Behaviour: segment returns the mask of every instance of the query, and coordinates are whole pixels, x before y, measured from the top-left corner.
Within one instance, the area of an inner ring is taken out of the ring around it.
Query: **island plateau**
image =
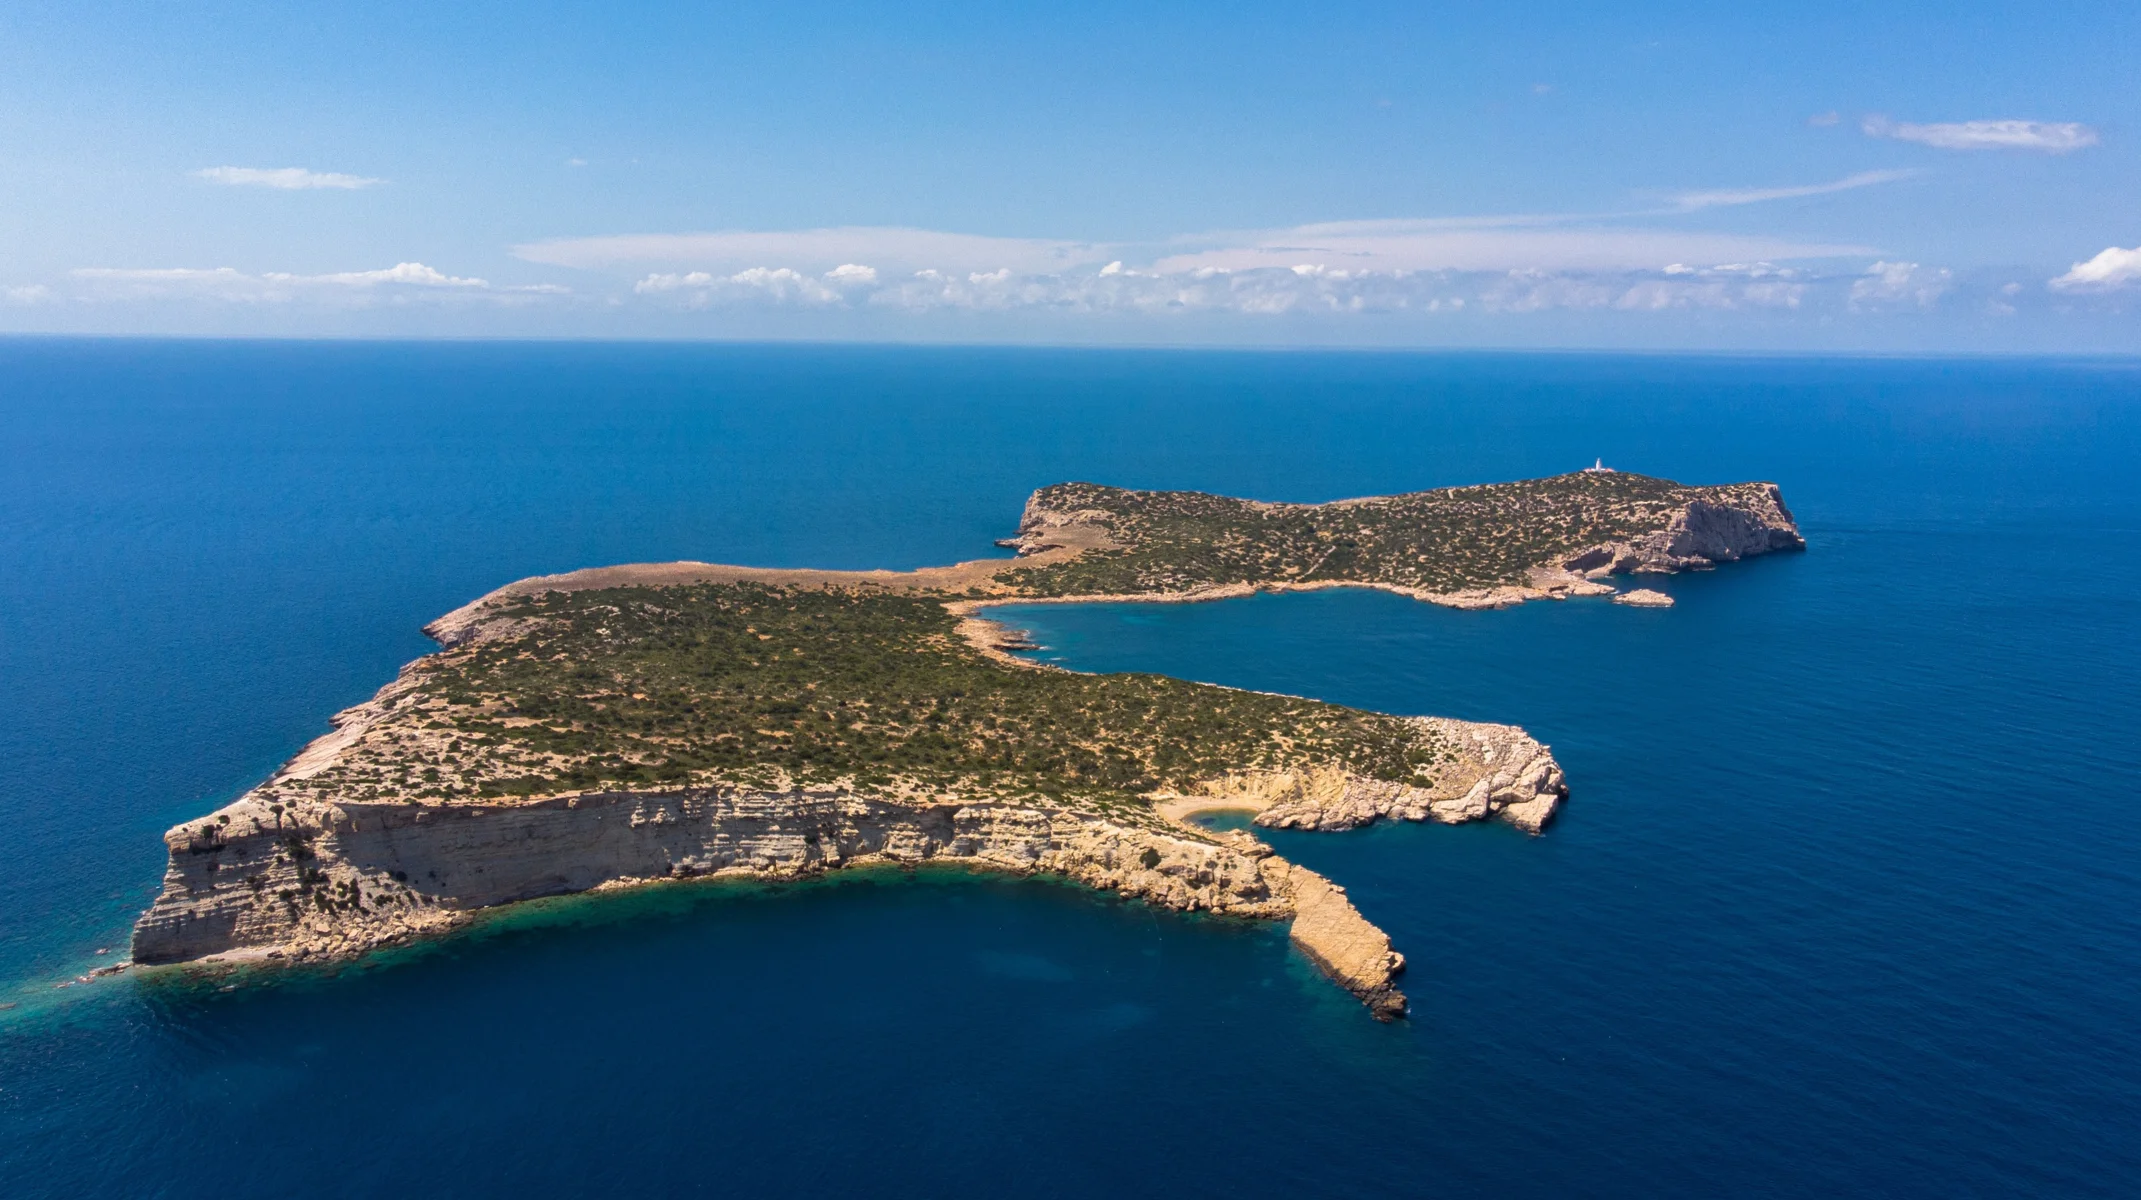
[[[1018,556],[906,572],[779,570],[684,562],[600,568],[513,582],[428,625],[441,650],[417,660],[261,784],[218,811],[170,830],[164,890],[135,926],[135,963],[329,962],[460,925],[478,910],[544,896],[690,877],[802,878],[852,866],[942,864],[1061,877],[1169,908],[1290,922],[1293,943],[1381,1018],[1403,1013],[1402,957],[1331,880],[1286,861],[1247,831],[1214,832],[1191,818],[1202,810],[1247,809],[1261,827],[1341,831],[1383,818],[1456,822],[1495,818],[1538,834],[1568,792],[1551,752],[1517,727],[1383,713],[1143,674],[1084,675],[1016,657],[1032,645],[984,615],[991,604],[1041,601],[1206,599],[1269,590],[1368,585],[1463,609],[1615,593],[1609,575],[1688,570],[1804,544],[1774,485],[1692,486],[1596,469],[1544,479],[1307,505],[1065,483],[1033,493],[1011,546]]]

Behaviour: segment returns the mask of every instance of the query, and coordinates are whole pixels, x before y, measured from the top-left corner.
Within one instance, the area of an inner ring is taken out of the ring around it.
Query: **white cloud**
[[[779,305],[822,307],[846,304],[851,291],[872,288],[880,281],[876,268],[847,262],[816,278],[788,267],[751,267],[728,275],[699,271],[680,273],[653,273],[639,280],[632,289],[639,295],[682,293],[688,307],[706,307],[718,302],[767,302]]]
[[[353,190],[376,186],[386,181],[380,179],[333,172],[317,172],[298,167],[275,168],[256,168],[222,166],[193,171],[196,177],[227,186],[253,186],[284,190],[303,190],[320,189]]]
[[[937,270],[970,275],[1059,273],[1097,267],[1104,273],[1129,273],[1137,251],[1160,255],[1148,268],[1161,274],[1311,265],[1333,270],[1581,270],[1653,268],[1666,261],[1719,262],[1868,256],[1874,251],[1857,245],[1631,225],[1631,218],[1669,218],[1705,209],[1828,194],[1906,179],[1915,172],[1884,169],[1815,184],[1768,188],[1714,189],[1676,195],[1666,209],[1600,214],[1517,214],[1324,222],[1275,229],[1210,231],[1146,245],[966,234],[902,227],[845,226],[786,231],[754,230],[561,238],[516,245],[511,251],[522,260],[585,270],[646,265],[664,277],[700,273],[719,278],[774,262],[805,274],[835,272],[861,261],[898,274]]]
[[[2073,264],[2067,272],[2049,282],[2050,287],[2063,291],[2097,291],[2121,288],[2141,281],[2141,246],[2125,249],[2114,246],[2105,249],[2087,261]]]
[[[48,286],[39,284],[10,286],[0,290],[0,298],[13,305],[30,306],[44,303],[52,298],[53,292]]]
[[[1109,256],[1091,244],[1062,240],[996,237],[896,227],[853,226],[792,231],[734,231],[701,233],[625,235],[557,239],[513,246],[513,255],[529,262],[588,269],[637,264],[650,264],[728,273],[769,262],[793,264],[798,270],[823,271],[865,261],[892,270],[933,269],[975,271],[1009,268],[1019,271],[1057,270],[1103,261]]]
[[[1482,284],[1477,304],[1488,312],[1527,313],[1556,309],[1582,309],[1646,312],[1677,310],[1744,311],[1798,308],[1813,286],[1790,271],[1781,271],[1763,264],[1697,270],[1676,264],[1659,272],[1608,272],[1586,273],[1512,272]]]
[[[1782,312],[1815,307],[1842,310],[1851,289],[1862,281],[1858,274],[1820,275],[1760,261],[1712,267],[1584,271],[1390,271],[1328,267],[1318,264],[1162,273],[1103,268],[1060,273],[919,271],[884,277],[836,292],[826,276],[814,277],[790,268],[761,266],[729,274],[703,272],[651,274],[637,282],[635,294],[692,309],[746,306],[801,308],[837,306],[901,313],[1044,311],[1063,314],[1173,315],[1228,314],[1249,318],[1416,314],[1427,318],[1474,312],[1514,314],[1579,309],[1636,313],[1675,310]]]
[[[1929,308],[1948,290],[1952,282],[1952,273],[1945,269],[1928,268],[1916,263],[1893,261],[1877,261],[1851,286],[1848,303],[1855,310],[1907,307]]]
[[[226,267],[209,269],[189,268],[77,268],[70,272],[72,278],[96,284],[123,285],[139,291],[159,291],[173,289],[214,290],[261,283],[259,279]]]
[[[731,284],[761,292],[776,300],[816,304],[838,303],[841,294],[824,284],[788,268],[772,268],[756,267],[737,273],[728,280]]]
[[[1952,150],[2028,150],[2062,155],[2098,143],[2098,132],[2088,125],[2071,122],[2045,122],[2017,119],[1976,120],[1962,122],[1919,124],[1894,122],[1883,116],[1868,116],[1860,128],[1867,136],[1888,138]]]
[[[285,272],[245,273],[232,268],[76,268],[69,276],[87,289],[85,299],[201,298],[243,303],[285,303],[302,299],[373,295],[390,303],[427,293],[471,295],[504,300],[568,294],[570,289],[554,284],[503,286],[479,278],[450,276],[422,263],[406,262],[384,269],[307,275]]]
[[[1905,170],[1878,170],[1858,173],[1826,183],[1768,188],[1717,189],[1678,194],[1671,199],[1679,210],[1691,212],[1714,207],[1745,205],[1770,201],[1825,195],[1893,182],[1914,176],[1917,172]]]
[[[1342,270],[1405,271],[1583,270],[1654,269],[1667,262],[1721,262],[1861,257],[1872,252],[1861,246],[1788,240],[1774,237],[1593,224],[1543,228],[1571,218],[1492,218],[1341,222],[1249,234],[1208,235],[1216,247],[1161,258],[1152,269],[1167,274],[1210,268],[1238,270],[1309,265]]]
[[[483,279],[449,276],[421,263],[405,262],[393,267],[368,271],[348,272],[306,276],[275,272],[267,273],[264,278],[279,282],[328,284],[355,287],[371,287],[390,284],[404,284],[423,287],[439,287],[489,289],[493,286]]]
[[[1337,329],[1336,322],[1400,337],[1458,321],[1520,321],[1528,314],[1587,313],[1612,322],[1661,322],[1676,313],[1714,320],[1839,319],[1935,308],[2006,313],[2030,300],[2003,276],[1959,278],[1942,267],[1885,259],[1847,269],[1754,258],[1655,266],[1494,269],[1412,269],[1308,260],[1236,268],[1206,264],[1190,270],[1125,269],[1111,262],[1061,271],[898,269],[848,262],[818,272],[770,261],[731,271],[653,272],[602,300],[680,316],[702,310],[790,314],[790,321],[838,311],[863,320],[921,321],[952,314],[1025,314],[1054,320],[1286,322],[1289,330]],[[381,269],[313,274],[210,268],[83,268],[33,302],[183,302],[245,307],[308,305],[316,310],[547,303],[564,288],[516,289],[412,262]],[[2090,304],[2087,294],[2141,281],[2141,247],[2078,264],[2057,287]],[[0,302],[33,303],[17,289],[3,289]]]

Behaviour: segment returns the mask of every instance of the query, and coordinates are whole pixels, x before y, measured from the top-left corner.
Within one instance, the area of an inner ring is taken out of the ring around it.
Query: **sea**
[[[2114,1197],[2141,1183],[2141,361],[1204,351],[664,344],[11,340],[0,360],[0,1195],[24,1197],[1089,1196]],[[1590,599],[1466,613],[1351,589],[1183,605],[1025,606],[1002,614],[1063,667],[1146,671],[1388,710],[1519,724],[1554,748],[1572,786],[1563,816],[1538,838],[1498,825],[1269,834],[1279,851],[1336,879],[1409,958],[1410,1020],[1380,1025],[1290,948],[1282,927],[1173,913],[1047,880],[885,870],[788,887],[693,882],[523,905],[454,935],[339,968],[206,981],[143,973],[72,982],[126,954],[129,924],[160,886],[163,830],[234,798],[426,649],[422,623],[508,580],[591,565],[680,558],[778,566],[909,568],[995,554],[1033,488],[1068,479],[1302,502],[1554,474],[1594,463],[1691,482],[1776,481],[1809,548],[1655,582],[1677,606],[1637,610]]]

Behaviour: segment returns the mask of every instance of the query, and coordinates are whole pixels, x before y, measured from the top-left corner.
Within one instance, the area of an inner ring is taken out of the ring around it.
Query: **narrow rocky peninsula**
[[[1402,1014],[1401,957],[1333,882],[1284,860],[1247,832],[1213,833],[1190,819],[1202,809],[1252,810],[1263,827],[1339,831],[1384,818],[1452,822],[1498,818],[1537,834],[1567,793],[1549,750],[1516,727],[1389,715],[1142,674],[1088,675],[1036,665],[1009,652],[1021,643],[985,616],[989,604],[1046,599],[1200,599],[1260,590],[1362,584],[1467,608],[1611,592],[1611,572],[1683,570],[1803,544],[1773,485],[1689,488],[1639,476],[1590,472],[1541,480],[1307,506],[1068,484],[1035,493],[1014,540],[1020,556],[903,573],[772,570],[689,563],[603,568],[517,582],[429,625],[442,650],[418,660],[255,789],[219,811],[169,831],[166,885],[134,931],[136,963],[333,960],[458,925],[478,910],[529,898],[692,876],[804,877],[855,865],[943,863],[1064,877],[1171,908],[1286,921],[1300,950],[1383,1018]]]

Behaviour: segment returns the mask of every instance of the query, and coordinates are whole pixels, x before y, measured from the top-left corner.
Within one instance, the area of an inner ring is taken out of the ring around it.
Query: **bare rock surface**
[[[1328,831],[1352,830],[1382,819],[1459,823],[1498,818],[1534,834],[1543,830],[1568,792],[1564,775],[1549,749],[1517,727],[1425,717],[1413,719],[1441,734],[1452,748],[1452,759],[1426,787],[1315,770],[1267,776],[1254,787],[1238,787],[1229,806],[1255,811],[1255,824],[1269,828]]]
[[[133,959],[142,964],[277,958],[295,962],[335,960],[455,927],[482,909],[538,897],[697,876],[801,880],[846,867],[942,864],[1018,874],[1051,874],[1167,908],[1267,920],[1293,919],[1295,943],[1382,1017],[1403,1013],[1405,1000],[1393,981],[1402,962],[1376,930],[1321,876],[1281,860],[1253,838],[1212,836],[1197,830],[1110,823],[1067,812],[1023,806],[891,803],[837,788],[770,791],[725,790],[584,795],[484,806],[337,805],[314,819],[273,812],[249,798],[168,836],[169,862],[163,893],[136,926]],[[292,904],[302,876],[337,901],[328,907]]]

